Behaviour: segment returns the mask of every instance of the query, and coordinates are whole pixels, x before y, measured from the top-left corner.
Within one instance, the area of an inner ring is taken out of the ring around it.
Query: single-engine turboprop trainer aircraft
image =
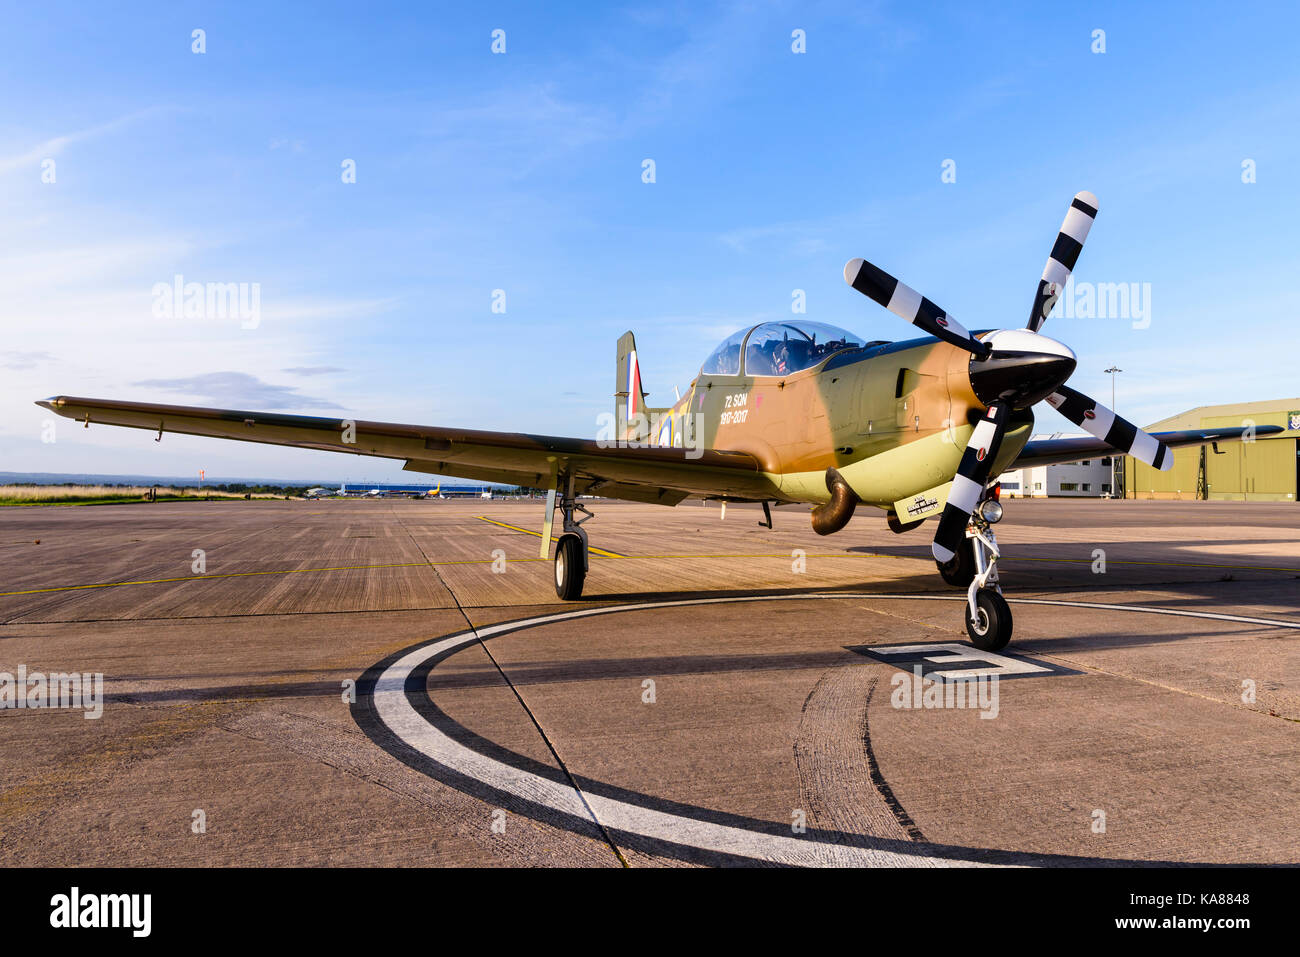
[[[563,521],[554,560],[556,594],[567,601],[580,597],[588,567],[587,509],[577,499],[584,493],[673,506],[690,497],[762,503],[770,527],[770,503],[810,503],[814,531],[824,535],[843,530],[860,502],[881,509],[894,532],[906,532],[936,517],[932,550],[944,581],[967,590],[964,618],[969,637],[981,649],[1001,649],[1012,636],[1012,618],[997,578],[998,547],[992,526],[1003,516],[994,478],[1007,468],[1077,461],[1111,453],[1128,454],[1163,471],[1173,467],[1172,448],[1241,438],[1245,427],[1148,434],[1065,384],[1077,365],[1074,352],[1040,332],[1074,266],[1097,212],[1097,198],[1085,191],[1075,195],[1039,281],[1026,328],[971,333],[932,302],[862,258],[849,261],[843,274],[851,286],[927,334],[904,342],[866,341],[844,330],[811,321],[770,322],[735,332],[708,357],[685,395],[669,408],[647,408],[633,333],[618,339],[615,412],[608,435],[591,440],[58,396],[39,403],[62,416],[98,424],[216,437],[402,459],[406,470],[548,489],[540,554],[548,558],[557,504]],[[1032,441],[1033,405],[1043,400],[1092,436]],[[1256,435],[1280,431],[1260,425]]]

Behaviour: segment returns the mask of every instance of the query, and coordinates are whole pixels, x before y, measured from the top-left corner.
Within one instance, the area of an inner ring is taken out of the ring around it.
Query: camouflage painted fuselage
[[[776,501],[817,503],[829,501],[825,470],[834,467],[863,502],[889,510],[894,503],[952,480],[974,424],[986,408],[973,391],[969,377],[970,353],[952,345],[927,338],[902,342],[874,344],[841,352],[814,366],[785,376],[699,374],[687,393],[670,409],[648,411],[655,426],[652,443],[745,452],[758,460]],[[1011,464],[1032,432],[1032,413],[1018,412],[994,463],[994,474]]]

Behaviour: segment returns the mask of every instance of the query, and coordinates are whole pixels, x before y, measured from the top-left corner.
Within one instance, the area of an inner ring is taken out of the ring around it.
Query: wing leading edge
[[[578,492],[673,506],[690,495],[761,499],[781,498],[771,481],[763,474],[756,459],[746,453],[605,444],[595,440],[399,424],[298,415],[59,396],[36,403],[64,417],[95,424],[287,446],[405,460],[404,470],[535,487],[546,487],[553,468],[574,470]]]
[[[1009,469],[1074,462],[1107,454],[1126,454],[1101,440],[1090,436],[1029,441]],[[1155,438],[1172,448],[1204,445],[1218,441],[1239,441],[1251,429],[1224,428],[1172,431],[1149,433]],[[1284,431],[1280,426],[1263,425],[1254,427],[1253,431],[1256,436],[1269,435]]]

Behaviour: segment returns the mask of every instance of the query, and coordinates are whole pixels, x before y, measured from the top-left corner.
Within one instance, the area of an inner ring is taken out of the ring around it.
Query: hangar
[[[1123,460],[1125,497],[1144,499],[1188,499],[1254,501],[1296,501],[1300,476],[1300,397],[1266,401],[1199,407],[1149,425],[1147,431],[1273,425],[1282,426],[1285,431],[1257,439],[1179,451],[1172,470],[1162,473],[1128,456]]]

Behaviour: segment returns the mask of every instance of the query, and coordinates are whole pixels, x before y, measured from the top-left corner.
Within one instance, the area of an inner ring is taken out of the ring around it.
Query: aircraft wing
[[[158,433],[168,432],[373,456],[404,460],[404,470],[539,488],[547,487],[553,465],[574,470],[577,492],[673,506],[689,496],[724,496],[737,499],[772,499],[781,497],[754,457],[746,453],[661,447],[606,447],[594,440],[399,424],[274,413],[216,409],[65,396],[58,396],[36,403],[64,417],[96,425],[110,425],[137,428]]]
[[[1120,455],[1125,454],[1101,439],[1087,436],[1029,441],[1009,469],[1074,462],[1106,455]],[[1249,429],[1234,427],[1209,429],[1154,432],[1150,434],[1171,448],[1203,445],[1219,441],[1238,441]],[[1254,434],[1258,436],[1269,435],[1284,431],[1280,426],[1263,425],[1254,427]]]

